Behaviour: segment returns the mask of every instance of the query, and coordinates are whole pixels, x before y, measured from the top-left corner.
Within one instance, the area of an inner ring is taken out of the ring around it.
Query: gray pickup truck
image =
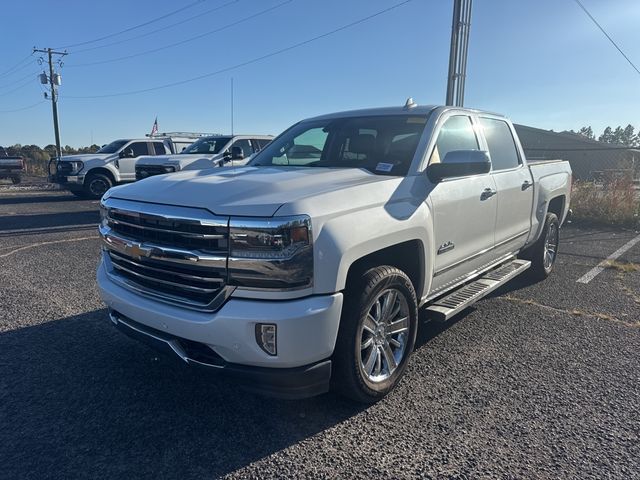
[[[9,156],[4,148],[5,147],[0,147],[0,179],[10,179],[13,184],[18,184],[21,182],[21,178],[24,171],[24,160],[22,156]]]
[[[551,274],[558,253],[559,229],[568,212],[572,172],[567,162],[528,163],[512,123],[502,115],[462,108],[408,105],[337,113],[301,121],[284,132],[254,156],[248,166],[158,175],[132,185],[113,188],[102,197],[100,232],[104,247],[97,275],[98,285],[114,324],[128,334],[164,350],[189,364],[233,375],[250,388],[275,395],[296,398],[324,393],[331,387],[358,401],[373,402],[385,396],[401,379],[414,348],[420,307],[433,319],[445,321],[516,276],[525,272],[540,280]]]

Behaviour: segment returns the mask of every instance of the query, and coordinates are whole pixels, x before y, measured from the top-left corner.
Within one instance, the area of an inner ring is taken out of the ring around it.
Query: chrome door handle
[[[480,200],[485,200],[490,198],[494,195],[497,194],[497,191],[490,188],[485,188],[482,193],[480,198],[482,199]]]
[[[528,188],[533,186],[533,183],[528,181],[524,181],[522,185],[522,191],[524,191],[528,189]]]

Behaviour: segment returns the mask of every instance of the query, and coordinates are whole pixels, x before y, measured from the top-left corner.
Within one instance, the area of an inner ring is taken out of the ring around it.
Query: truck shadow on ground
[[[79,225],[94,226],[97,231],[97,226],[100,221],[99,212],[97,211],[76,211],[23,215],[10,215],[0,216],[0,233],[5,230],[24,229],[35,229],[33,228],[44,229],[54,227],[63,227],[68,226],[72,229]]]
[[[0,205],[14,205],[19,204],[42,203],[78,202],[87,201],[87,200],[79,198],[67,192],[60,192],[59,194],[51,195],[32,195],[24,194],[26,195],[4,196],[0,197]]]
[[[0,334],[0,401],[3,423],[0,435],[0,457],[4,459],[2,468],[7,478],[74,478],[80,476],[92,478],[124,477],[213,478],[223,475],[329,428],[363,410],[364,406],[351,403],[332,394],[297,402],[271,399],[247,393],[222,379],[184,366],[118,333],[106,318],[105,309]]]

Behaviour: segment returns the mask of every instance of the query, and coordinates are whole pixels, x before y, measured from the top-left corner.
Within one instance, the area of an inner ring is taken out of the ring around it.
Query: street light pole
[[[54,71],[53,62],[53,55],[65,56],[68,52],[58,52],[54,51],[50,48],[44,49],[38,49],[34,48],[33,52],[47,53],[49,70],[48,81],[50,87],[51,93],[52,110],[53,118],[57,158],[60,158],[61,154],[61,149],[59,127],[57,105],[57,87],[59,76],[57,78]]]
[[[446,105],[457,106],[463,107],[464,103],[464,97],[469,34],[471,20],[472,0],[454,0],[450,52],[448,75],[446,98]]]

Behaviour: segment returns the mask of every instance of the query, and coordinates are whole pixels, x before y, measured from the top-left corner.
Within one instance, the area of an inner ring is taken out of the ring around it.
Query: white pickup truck
[[[445,321],[523,271],[540,280],[551,273],[558,253],[559,229],[569,209],[571,170],[567,161],[528,164],[512,123],[504,116],[467,109],[409,104],[403,108],[382,108],[333,114],[302,121],[287,129],[242,168],[194,171],[158,176],[135,184],[111,189],[101,200],[102,259],[97,272],[98,285],[112,323],[130,335],[173,354],[186,362],[234,376],[250,389],[290,398],[317,395],[333,388],[358,401],[373,402],[383,397],[398,383],[406,368],[417,336],[419,307],[433,319]]]
[[[200,170],[228,165],[239,166],[246,164],[252,155],[259,151],[274,138],[268,135],[215,135],[201,138],[177,154],[173,155],[149,156],[140,157],[136,165],[136,179],[140,180],[152,176],[186,170]]]
[[[103,146],[95,153],[62,156],[55,164],[55,172],[50,172],[50,181],[58,184],[78,197],[99,199],[110,188],[114,185],[135,181],[135,166],[139,157],[143,155],[164,155],[178,152],[185,148],[199,138],[200,134],[183,134],[178,137],[169,135],[135,139],[120,139]]]

